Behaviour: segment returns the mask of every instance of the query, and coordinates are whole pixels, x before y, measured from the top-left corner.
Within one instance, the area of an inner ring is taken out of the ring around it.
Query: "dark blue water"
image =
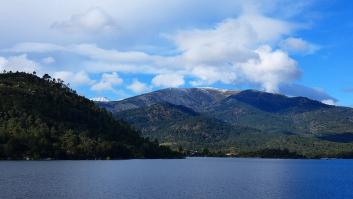
[[[36,199],[43,198],[47,199],[54,198],[82,198],[86,199],[95,198],[132,199],[187,199],[191,198],[200,199],[253,199],[257,198],[266,199],[272,199],[297,198],[302,199],[353,198],[353,160],[282,160],[260,159],[233,159],[211,158],[190,158],[183,160],[132,160],[110,161],[16,161],[10,162],[4,161],[0,162],[0,198],[32,198]]]

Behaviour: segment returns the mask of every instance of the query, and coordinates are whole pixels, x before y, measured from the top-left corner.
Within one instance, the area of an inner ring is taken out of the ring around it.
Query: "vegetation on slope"
[[[234,141],[234,138],[238,137],[242,134],[247,134],[260,132],[258,130],[246,127],[236,126],[232,126],[222,121],[197,113],[191,109],[183,106],[166,103],[161,103],[142,108],[124,111],[117,113],[115,116],[124,120],[134,125],[137,129],[141,129],[141,132],[144,137],[148,137],[152,139],[158,139],[162,143],[175,149],[181,146],[186,149],[196,151],[204,148],[208,148],[212,150],[224,148],[223,146],[229,145],[229,143]]]
[[[93,102],[83,97],[78,95],[60,80],[53,79],[48,75],[44,75],[42,79],[35,75],[17,72],[15,73],[10,72],[0,74],[0,159],[42,159],[46,158],[55,159],[102,159],[141,158],[155,158],[174,157],[178,155],[167,147],[159,146],[157,141],[150,142],[148,138],[143,138],[126,123],[114,120],[111,114],[95,106]]]
[[[181,148],[188,154],[203,154],[202,151],[208,151],[212,154],[227,154],[249,156],[264,156],[273,157],[277,155],[271,153],[278,152],[282,157],[286,156],[290,157],[303,156],[312,158],[323,157],[348,157],[353,154],[353,108],[330,106],[320,102],[301,97],[288,97],[281,95],[249,90],[238,92],[229,93],[222,95],[223,91],[215,91],[218,97],[210,97],[214,94],[204,89],[165,89],[117,102],[104,103],[110,106],[115,117],[125,120],[141,131],[144,137],[156,138],[164,144],[176,149]],[[194,107],[194,103],[201,98],[216,100],[203,100],[205,105]],[[148,103],[144,103],[147,99]]]

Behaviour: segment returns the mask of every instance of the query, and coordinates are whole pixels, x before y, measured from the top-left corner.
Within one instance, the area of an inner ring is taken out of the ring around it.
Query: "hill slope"
[[[288,149],[306,156],[336,156],[353,151],[353,108],[330,106],[317,101],[302,97],[291,97],[252,90],[238,91],[229,91],[207,88],[192,88],[190,89],[165,89],[115,102],[99,103],[98,105],[106,108],[116,117],[127,121],[142,131],[142,136],[156,138],[167,144],[175,147],[181,145],[187,149],[200,150],[205,147],[215,150],[246,152],[272,148]]]
[[[212,116],[228,123],[254,127],[265,132],[274,132],[296,134],[303,134],[342,133],[353,132],[353,109],[344,107],[330,106],[317,101],[302,97],[288,97],[281,95],[249,90],[247,90],[231,96],[208,108],[207,113]]]
[[[141,138],[135,130],[125,123],[120,121],[113,119],[111,115],[104,110],[97,108],[94,103],[87,99],[78,95],[61,81],[53,80],[47,75],[42,78],[33,75],[22,73],[6,73],[0,75],[0,158],[5,159],[22,159],[26,158],[35,159],[51,158],[52,159],[81,159],[130,158],[137,157],[141,158],[150,157],[167,157],[176,155],[166,147],[159,147],[158,142],[151,142],[145,138]]]
[[[205,147],[213,149],[218,149],[226,143],[233,142],[235,137],[245,133],[258,133],[258,130],[250,128],[246,128],[238,126],[233,126],[227,123],[217,119],[205,116],[205,115],[198,113],[189,108],[179,105],[175,105],[167,103],[159,103],[146,107],[119,112],[115,116],[120,119],[123,119],[128,122],[133,124],[137,129],[141,129],[142,135],[159,140],[163,143],[176,146],[180,145],[188,149],[195,150],[199,150]]]

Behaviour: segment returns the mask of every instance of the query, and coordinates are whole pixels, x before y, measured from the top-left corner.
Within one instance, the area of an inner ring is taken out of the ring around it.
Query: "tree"
[[[43,77],[44,80],[49,81],[51,78],[51,76],[47,74],[44,74]]]
[[[204,148],[202,152],[202,155],[207,156],[211,153],[210,152],[208,148]]]

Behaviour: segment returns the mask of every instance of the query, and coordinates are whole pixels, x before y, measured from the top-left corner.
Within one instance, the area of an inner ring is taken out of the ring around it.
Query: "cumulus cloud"
[[[225,19],[217,24],[212,28],[185,30],[180,30],[173,34],[168,34],[169,41],[173,42],[176,54],[170,55],[154,55],[141,51],[122,51],[114,49],[106,49],[93,44],[84,43],[68,45],[60,45],[44,43],[29,43],[19,44],[8,50],[15,52],[49,52],[58,51],[73,54],[85,60],[80,66],[87,72],[102,73],[106,74],[111,72],[145,74],[153,74],[152,85],[159,87],[177,87],[185,84],[184,78],[188,78],[193,86],[205,86],[220,82],[226,84],[248,84],[255,85],[269,92],[279,92],[279,85],[290,83],[298,79],[301,73],[295,60],[290,57],[286,51],[276,48],[282,40],[301,27],[297,24],[265,16],[258,13],[242,14],[236,18]],[[111,90],[114,86],[108,81],[102,80],[92,86],[92,90]],[[73,17],[71,21],[80,21],[86,14]]]
[[[184,85],[185,81],[183,76],[178,74],[161,74],[156,76],[152,79],[152,83],[154,86],[161,87],[178,87]]]
[[[221,22],[212,29],[196,29],[189,31],[179,31],[177,34],[169,37],[175,42],[178,49],[183,53],[183,57],[185,60],[195,64],[216,64],[228,62],[243,62],[257,55],[252,51],[255,49],[261,44],[274,41],[283,35],[287,35],[294,29],[295,25],[287,22],[262,16],[250,15],[248,16],[244,16],[234,19],[228,19]]]
[[[94,79],[93,81],[86,72],[82,71],[77,72],[77,73],[69,71],[57,71],[59,72],[55,72],[53,75],[54,78],[63,80],[65,82],[69,83],[73,85],[89,85],[94,83]]]
[[[279,44],[282,49],[292,53],[296,53],[306,55],[315,53],[316,51],[320,49],[321,48],[317,45],[306,41],[301,38],[298,38],[290,37],[284,40]]]
[[[113,91],[115,90],[114,87],[115,86],[120,84],[123,83],[123,79],[119,77],[119,75],[115,72],[111,73],[103,73],[99,82],[92,85],[91,90],[96,91],[100,91],[109,90]]]
[[[101,32],[109,32],[116,28],[115,22],[114,21],[111,16],[107,13],[101,8],[97,7],[95,7],[90,9],[83,13],[72,15],[68,20],[64,21],[56,22],[52,24],[52,28],[61,30],[65,32],[73,33],[82,32],[94,33]]]
[[[290,82],[297,79],[301,73],[297,67],[297,63],[292,59],[284,52],[280,50],[273,51],[270,46],[263,46],[254,51],[259,55],[259,59],[249,59],[246,63],[242,64],[238,67],[236,67],[243,76],[247,81],[260,84],[262,88],[269,92],[278,92],[278,86],[283,83]]]
[[[32,43],[36,51],[45,49],[49,52],[56,51],[60,51],[86,57],[90,60],[85,62],[88,71],[99,72],[109,72],[113,71],[135,73],[156,74],[152,82],[155,86],[166,87],[183,85],[185,76],[191,77],[191,85],[209,85],[219,82],[227,84],[240,84],[245,83],[255,84],[268,91],[277,93],[279,84],[290,82],[296,80],[300,73],[296,63],[284,50],[272,49],[270,44],[278,42],[282,37],[287,35],[296,29],[296,25],[288,22],[259,15],[246,15],[238,18],[224,20],[211,29],[196,29],[184,31],[180,31],[173,35],[168,36],[170,40],[174,42],[176,49],[179,54],[169,56],[153,55],[139,51],[120,51],[113,49],[104,49],[92,44],[76,44],[65,46],[61,46],[53,44],[46,44]],[[18,51],[30,52],[29,44],[19,44],[11,50]],[[106,83],[100,83],[98,88],[111,87]]]
[[[135,93],[142,93],[150,91],[152,89],[149,86],[142,82],[141,82],[137,79],[133,79],[133,81],[130,85],[129,84],[127,88]]]
[[[190,81],[194,85],[207,85],[219,82],[229,84],[246,83],[257,84],[267,91],[272,92],[277,92],[279,84],[296,80],[300,74],[297,64],[287,53],[281,50],[273,50],[269,45],[276,42],[281,38],[291,33],[298,25],[287,22],[258,15],[247,15],[234,19],[228,19],[218,24],[212,29],[197,29],[189,31],[182,31],[171,37],[181,53],[181,60],[196,80]]]
[[[39,69],[39,64],[32,60],[28,59],[26,54],[22,54],[22,55],[15,56],[11,56],[7,58],[5,57],[0,57],[0,71],[6,70],[7,71],[14,71],[12,72],[18,71],[31,73]]]

